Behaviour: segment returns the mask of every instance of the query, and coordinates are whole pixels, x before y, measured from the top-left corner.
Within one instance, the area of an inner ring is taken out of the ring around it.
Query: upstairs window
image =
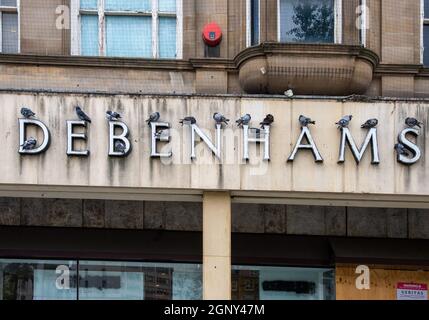
[[[422,18],[423,22],[422,27],[423,28],[422,33],[422,41],[423,39],[422,48],[422,54],[421,61],[425,66],[429,66],[429,0],[424,0],[424,2],[422,1],[423,6],[422,11]]]
[[[131,57],[180,59],[182,55],[181,43],[182,17],[181,12],[182,0],[74,0],[74,6],[73,13],[75,30],[72,39],[72,54],[90,56]]]
[[[260,4],[261,0],[247,0],[247,47],[257,45],[260,43]]]
[[[278,0],[278,34],[279,42],[292,42],[315,43],[341,43],[341,18],[342,4],[341,0]]]
[[[0,0],[0,53],[19,53],[20,49],[19,46],[19,30],[18,5],[17,0]]]

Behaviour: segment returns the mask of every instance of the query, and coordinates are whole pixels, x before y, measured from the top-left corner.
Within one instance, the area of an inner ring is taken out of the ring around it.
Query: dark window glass
[[[321,43],[330,43],[334,42],[335,17],[334,16],[334,0],[280,0],[280,38],[281,42],[298,42]]]
[[[424,16],[425,18],[429,18],[429,0],[424,0]]]
[[[259,29],[260,19],[259,14],[260,10],[259,5],[260,0],[251,0],[251,46],[259,44],[260,41],[259,36],[260,38]]]
[[[2,24],[2,53],[18,53],[18,15],[15,13],[8,13],[2,12],[4,13],[0,13],[2,16],[1,22]]]
[[[333,269],[305,268],[273,267],[242,266],[233,266],[232,275],[232,300],[331,300],[335,299],[335,281],[334,273]]]
[[[5,6],[16,7],[17,5],[17,0],[0,0],[0,6]]]
[[[429,66],[429,25],[424,25],[424,34],[423,32],[424,40],[424,60],[423,62],[425,66]]]

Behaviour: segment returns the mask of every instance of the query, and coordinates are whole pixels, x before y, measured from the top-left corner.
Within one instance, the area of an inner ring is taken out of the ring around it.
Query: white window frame
[[[420,0],[420,17],[421,21],[420,26],[420,62],[423,66],[424,64],[424,53],[425,49],[424,38],[424,27],[425,25],[429,25],[429,18],[425,18],[425,11],[424,0]]]
[[[252,17],[252,11],[251,0],[246,0],[246,47],[248,47],[252,46],[252,25],[253,24]],[[257,0],[258,2],[258,6],[259,14],[258,12],[259,17],[259,21],[258,25],[259,35],[258,44],[262,43],[261,42],[261,0]]]
[[[369,15],[368,17],[369,11],[367,5],[367,0],[361,0],[361,5],[360,3],[361,8],[360,12],[361,18],[361,27],[360,25],[361,31],[361,46],[362,44],[365,48],[367,45],[367,34],[369,19]]]
[[[3,12],[8,13],[16,13],[18,21],[17,20],[18,28],[18,35],[17,39],[18,43],[18,52],[16,53],[21,53],[21,45],[20,16],[20,0],[17,0],[17,4],[16,7],[8,6],[1,6],[0,4],[0,53],[2,53],[3,40],[2,37],[2,16]]]
[[[159,11],[158,0],[151,0],[151,10],[146,12],[134,11],[105,12],[105,0],[98,0],[98,10],[80,10],[80,0],[71,0],[71,55],[81,55],[81,14],[89,14],[98,15],[99,21],[98,27],[99,41],[98,45],[99,49],[99,56],[106,56],[105,17],[107,15],[118,15],[141,16],[145,16],[152,17],[152,58],[159,59],[159,43],[158,39],[159,21],[159,17],[176,17],[176,58],[170,58],[173,59],[182,59],[183,55],[183,0],[176,0],[176,11],[175,13]]]
[[[334,27],[334,43],[336,44],[340,44],[343,42],[342,25],[343,27],[342,21],[343,17],[342,6],[342,1],[344,0],[334,0],[334,20],[335,18]],[[281,0],[277,0],[277,34],[278,42],[281,42],[281,9],[280,11]]]

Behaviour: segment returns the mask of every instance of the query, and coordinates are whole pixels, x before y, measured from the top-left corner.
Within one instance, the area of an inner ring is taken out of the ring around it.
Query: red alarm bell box
[[[222,33],[221,29],[217,23],[213,22],[206,25],[203,30],[203,39],[205,43],[209,46],[214,47],[220,44],[220,43],[222,39]]]

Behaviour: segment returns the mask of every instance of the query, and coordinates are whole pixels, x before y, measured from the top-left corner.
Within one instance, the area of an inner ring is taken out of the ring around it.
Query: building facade
[[[0,0],[0,131],[4,141],[0,159],[4,169],[0,177],[0,300],[80,299],[426,299],[429,282],[429,171],[428,131],[429,43],[429,1],[369,0],[134,0]],[[108,110],[120,113],[121,118],[105,115]],[[22,108],[31,109],[36,115],[28,116]],[[78,105],[91,120],[76,111]]]

